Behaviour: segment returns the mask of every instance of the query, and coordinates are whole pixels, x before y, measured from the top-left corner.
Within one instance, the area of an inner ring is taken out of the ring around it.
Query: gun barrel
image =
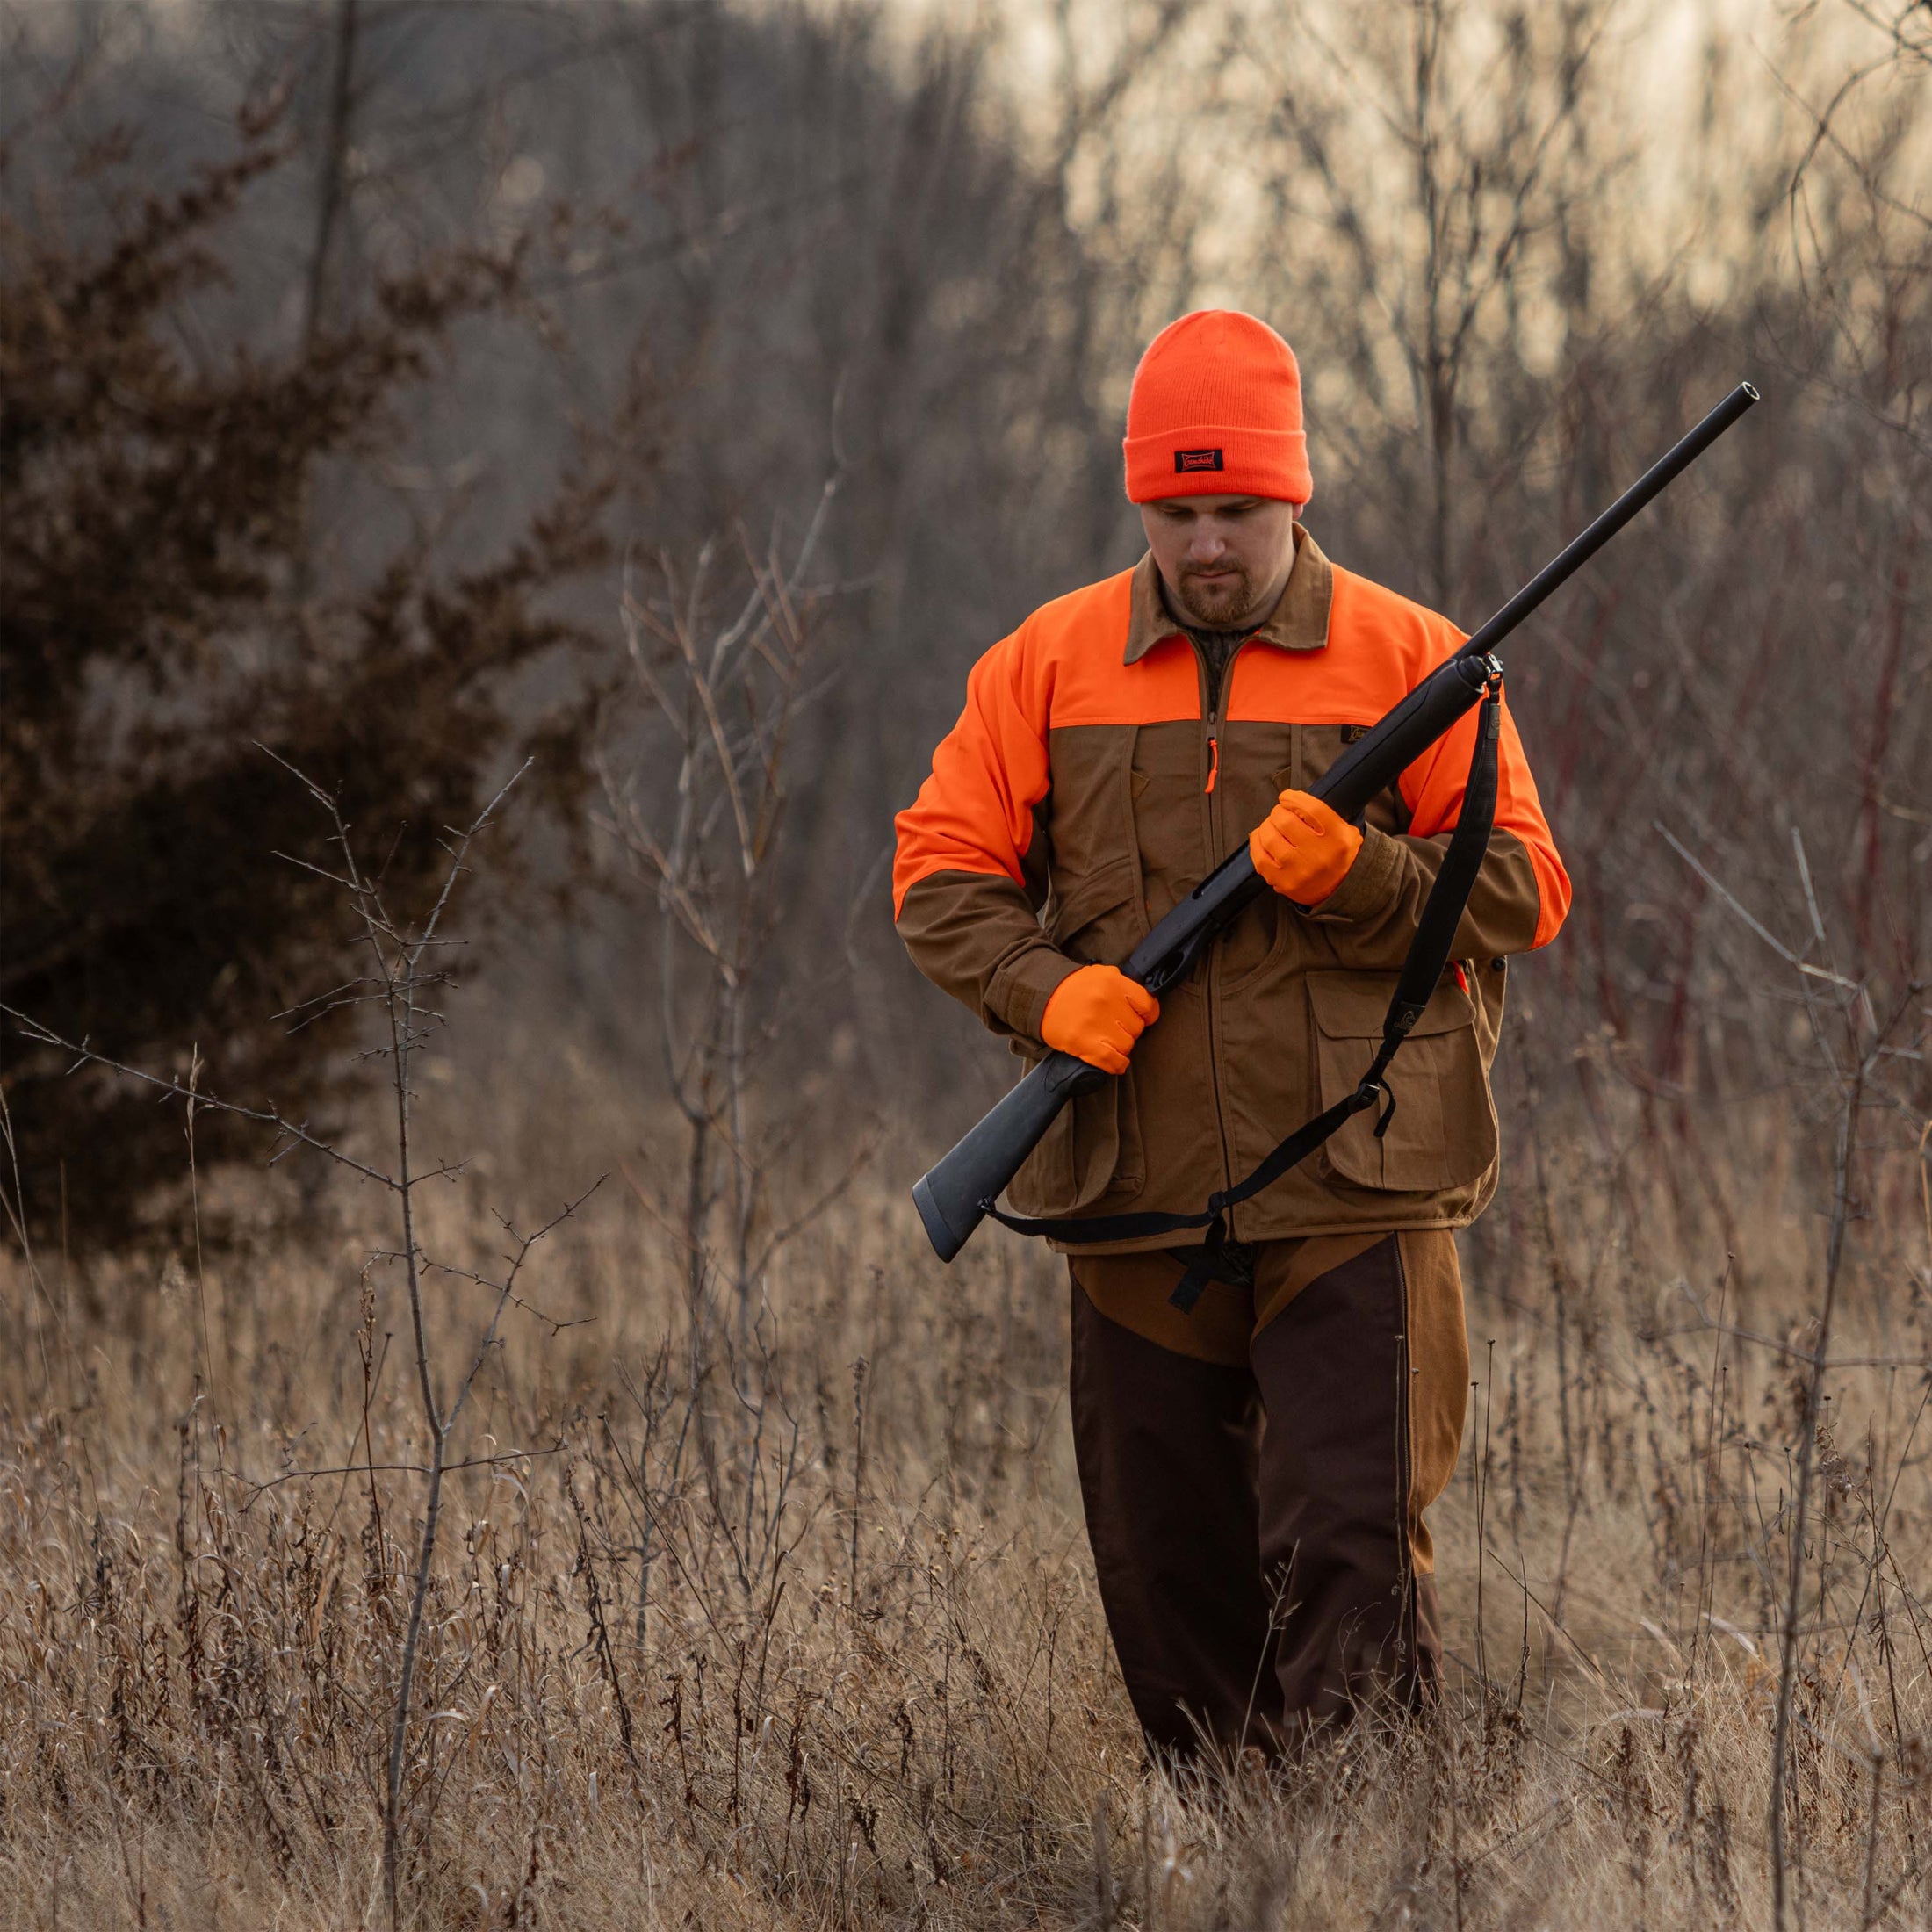
[[[1745,380],[1633,484],[1467,641],[1459,654],[1467,657],[1486,655],[1584,563],[1670,484],[1761,399],[1757,388]]]

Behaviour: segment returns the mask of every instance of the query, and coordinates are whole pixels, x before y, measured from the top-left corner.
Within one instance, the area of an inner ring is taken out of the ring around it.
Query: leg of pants
[[[1215,1747],[1236,1750],[1244,1741],[1272,1741],[1268,1715],[1275,1703],[1266,1604],[1260,1590],[1256,1513],[1258,1402],[1249,1368],[1202,1360],[1165,1349],[1099,1312],[1076,1277],[1072,1290],[1071,1409],[1077,1457],[1099,1593],[1128,1690],[1151,1748],[1188,1756],[1203,1733]],[[1169,1290],[1182,1271],[1162,1256],[1104,1258],[1160,1272]]]
[[[1265,1575],[1287,1578],[1276,1662],[1283,1718],[1290,1729],[1342,1719],[1371,1703],[1416,1708],[1433,1701],[1440,1675],[1439,1626],[1423,1509],[1447,1485],[1460,1442],[1467,1359],[1458,1279],[1437,1280],[1412,1284],[1404,1251],[1421,1237],[1391,1237],[1311,1281],[1256,1335],[1250,1354],[1267,1418],[1259,1464],[1259,1552]]]
[[[1390,1695],[1411,1706],[1431,1697],[1440,1662],[1431,1547],[1421,1512],[1445,1489],[1460,1452],[1468,1361],[1453,1236],[1433,1231],[1387,1237],[1306,1278],[1333,1252],[1308,1241],[1263,1244],[1251,1306],[1222,1283],[1210,1286],[1198,1329],[1179,1334],[1165,1301],[1182,1269],[1164,1254],[1074,1258],[1072,1407],[1077,1457],[1101,1597],[1130,1696],[1153,1746],[1187,1751],[1199,1727],[1217,1744],[1262,1743]]]

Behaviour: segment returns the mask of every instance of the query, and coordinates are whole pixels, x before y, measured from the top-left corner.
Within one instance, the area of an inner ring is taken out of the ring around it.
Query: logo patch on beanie
[[[1200,472],[1219,472],[1224,470],[1223,451],[1219,448],[1178,450],[1174,454],[1174,467],[1177,473]]]

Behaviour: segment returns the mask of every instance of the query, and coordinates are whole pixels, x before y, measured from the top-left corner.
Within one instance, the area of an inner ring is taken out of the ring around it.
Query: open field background
[[[975,10],[635,0],[123,0],[0,7],[0,1927],[1907,1928],[1932,1918],[1932,1088],[1925,1063],[1932,939],[1932,11],[1919,4],[1106,4]],[[987,1234],[949,1271],[924,1249],[905,1186],[1006,1084],[1011,1063],[911,973],[890,929],[889,832],[981,650],[1042,599],[1137,554],[1118,485],[1118,423],[1139,346],[1186,307],[1224,301],[1270,316],[1302,357],[1323,547],[1472,625],[1741,375],[1765,402],[1511,647],[1510,692],[1579,897],[1558,945],[1516,966],[1497,1078],[1504,1185],[1464,1245],[1475,1388],[1461,1467],[1435,1519],[1454,1671],[1438,1722],[1180,1789],[1146,1772],[1097,1610],[1065,1431],[1065,1279],[1047,1255]]]
[[[405,1916],[419,1924],[1099,1926],[1768,1924],[1765,1799],[1791,1534],[1794,1448],[1820,1268],[1812,1220],[1766,1199],[1727,1280],[1721,1235],[1690,1244],[1679,1275],[1618,1201],[1656,1184],[1638,1167],[1619,1187],[1563,1157],[1546,1167],[1549,1223],[1526,1172],[1471,1264],[1476,1391],[1465,1463],[1436,1516],[1453,1673],[1440,1722],[1202,1791],[1150,1777],[1105,1639],[1078,1519],[1063,1393],[1065,1280],[1040,1254],[991,1242],[941,1271],[901,1201],[865,1183],[788,1250],[749,1350],[708,1352],[692,1399],[687,1285],[664,1234],[616,1177],[536,1259],[457,1440],[428,1612],[404,1813]],[[421,1521],[422,1438],[394,1289],[364,1265],[384,1237],[361,1186],[306,1228],[196,1269],[191,1253],[165,1266],[9,1276],[22,1327],[5,1370],[5,1924],[354,1927],[380,1918],[381,1772]],[[1932,1499],[1925,1426],[1925,1226],[1906,1171],[1848,1264],[1806,1552],[1791,1771],[1792,1905],[1812,1926],[1913,1925],[1925,1914]],[[506,1167],[537,1213],[599,1143],[585,1101],[629,1105],[588,1074],[486,1183],[440,1184],[426,1205],[424,1249],[487,1274],[505,1245],[482,1207]],[[468,1365],[483,1291],[439,1288],[431,1345],[445,1382]],[[441,1150],[515,1099],[514,1075],[480,1108],[423,1130]]]

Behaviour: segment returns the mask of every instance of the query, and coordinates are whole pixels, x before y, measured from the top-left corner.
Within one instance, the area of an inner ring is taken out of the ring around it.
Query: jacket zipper
[[[1203,795],[1207,811],[1206,871],[1218,864],[1222,817],[1217,789],[1221,712],[1232,681],[1236,661],[1247,639],[1242,639],[1231,651],[1222,670],[1218,686],[1210,692],[1208,688],[1211,669],[1205,652],[1197,643],[1194,647],[1200,671],[1206,706],[1207,739],[1211,761]],[[1228,1143],[1224,1101],[1220,1077],[1217,975],[1220,948],[1217,941],[1208,948],[1203,970],[1208,1033],[1208,1065],[1211,1095],[1222,1163],[1222,1187],[1232,1186],[1234,1178],[1231,1151]]]

